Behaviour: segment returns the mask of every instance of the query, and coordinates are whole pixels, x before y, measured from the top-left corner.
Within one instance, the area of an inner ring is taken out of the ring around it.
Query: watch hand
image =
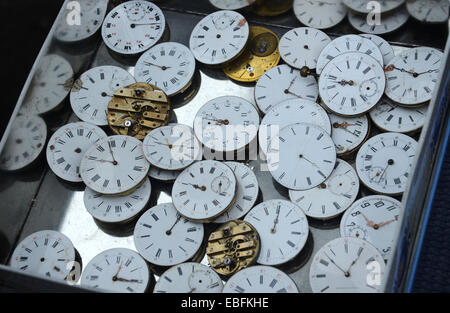
[[[374,222],[368,219],[365,215],[361,213],[361,214],[365,220],[368,226],[373,228],[375,226]]]
[[[170,229],[166,231],[166,233],[167,235],[171,235],[172,231],[175,226],[181,219],[181,215],[177,214],[178,215],[176,220],[172,226],[171,225]]]
[[[279,218],[280,210],[278,210],[276,218],[274,220],[274,224],[271,230],[271,233],[275,233],[276,231],[276,227],[279,221]]]
[[[300,159],[304,159],[305,160],[311,164],[315,167],[318,168],[318,166],[314,163],[308,159],[302,154],[299,155]]]
[[[402,68],[398,68],[392,64],[385,68],[385,72],[389,72],[394,70],[395,69],[400,71],[404,73],[407,73],[411,75],[416,78],[417,77],[420,75],[412,70],[408,71]]]
[[[360,253],[350,265],[347,271],[347,273],[350,277],[350,270],[352,266],[356,264],[356,263],[359,259],[362,253]]]
[[[113,161],[112,163],[115,165],[116,165],[118,164],[116,160],[115,159],[111,146],[110,142],[108,140],[108,145],[110,153],[112,157]]]
[[[148,62],[144,62],[144,65],[149,66],[154,66],[159,68],[163,70],[166,70],[171,68],[172,67],[162,66],[152,63]]]
[[[91,161],[95,161],[105,163],[110,163],[115,164],[114,161],[99,159],[91,159]]]
[[[416,73],[418,77],[419,76],[425,74],[434,72],[438,72],[439,70],[440,69],[437,69],[433,70],[429,70],[424,72],[418,73]]]
[[[336,264],[334,260],[329,257],[328,254],[325,253],[326,257],[330,260],[331,263],[335,265],[338,269],[342,271],[347,278],[349,275],[348,270],[347,272],[342,269],[341,267]]]
[[[195,189],[198,189],[202,191],[206,191],[206,186],[200,186],[196,184],[185,183],[185,184],[193,186]]]
[[[348,85],[351,86],[356,86],[357,84],[352,80],[347,81],[345,80],[341,80],[340,82],[336,82],[342,86]]]
[[[116,280],[116,281],[125,282],[140,283],[141,281],[142,280],[130,279],[132,280],[117,277]]]
[[[396,219],[391,219],[393,220],[389,220],[389,221],[378,224],[377,223],[378,228],[380,228],[387,225],[392,223],[396,221]]]
[[[119,265],[117,272],[116,273],[112,278],[113,281],[117,281],[118,278],[117,277],[120,272],[122,268],[123,262]]]
[[[221,124],[225,125],[229,125],[229,121],[227,120],[218,119],[203,117],[203,119],[204,119],[216,122],[217,125],[221,125]]]
[[[290,94],[296,97],[301,98],[303,98],[301,96],[294,93],[288,90],[285,91],[286,94]]]

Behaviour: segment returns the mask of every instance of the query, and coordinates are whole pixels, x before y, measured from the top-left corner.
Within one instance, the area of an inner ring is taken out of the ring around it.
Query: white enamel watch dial
[[[356,168],[362,183],[375,192],[390,195],[396,195],[404,192],[414,162],[417,145],[416,141],[407,135],[396,133],[384,133],[371,138],[359,149],[356,161]]]
[[[180,170],[187,167],[197,160],[201,159],[201,149],[200,144],[196,138],[191,127],[181,124],[176,124],[167,126],[160,127],[151,131],[145,138],[143,144],[144,154],[150,164],[158,168],[166,170]]]
[[[440,51],[433,48],[423,47],[419,47],[406,50],[396,57],[386,66],[385,71],[387,81],[386,94],[389,98],[403,105],[417,105],[431,100],[440,69],[441,59],[443,55]]]
[[[280,40],[279,48],[281,57],[289,66],[300,69],[305,66],[311,69],[315,69],[317,64],[317,60],[321,52],[331,41],[330,37],[322,31],[313,28],[305,27],[300,27],[288,31]]]
[[[21,112],[31,115],[43,114],[53,110],[63,102],[69,93],[70,89],[72,86],[73,74],[73,70],[69,62],[60,56],[54,54],[43,56],[39,63],[27,94],[21,108]]]
[[[249,38],[249,26],[244,16],[236,12],[223,10],[215,12],[202,19],[195,27],[192,32],[190,39],[190,48],[196,59],[200,62],[209,65],[220,65],[228,62],[236,58],[244,49]]]
[[[384,39],[376,35],[372,34],[362,34],[359,36],[361,36],[372,41],[372,42],[376,44],[382,54],[383,58],[383,63],[385,64],[389,64],[389,63],[395,56],[394,51],[391,45]]]
[[[195,71],[196,65],[194,57],[191,51],[185,46],[181,44],[173,42],[167,42],[156,45],[142,55],[137,62],[135,69],[135,77],[138,82],[146,82],[154,85],[162,89],[167,96],[172,96],[184,91],[191,84]]]
[[[200,142],[209,149],[222,152],[235,151],[239,151],[244,148],[256,139],[260,120],[258,111],[253,104],[242,98],[234,96],[224,96],[211,100],[202,106],[197,113],[194,122],[194,132]]]
[[[272,108],[276,105],[286,100],[294,99],[298,98],[312,101],[316,101],[318,97],[318,84],[313,76],[302,77],[299,71],[294,69],[287,65],[280,65],[267,71],[258,81],[255,88],[255,98],[257,106],[263,113],[267,113]]]
[[[249,6],[253,4],[256,0],[209,0],[210,3],[217,8],[223,10],[238,10]]]
[[[81,182],[82,180],[80,173],[80,165],[83,157],[87,150],[107,136],[105,132],[100,128],[91,124],[83,122],[78,122],[65,125],[58,129],[49,140],[46,152],[47,161],[51,170],[59,177],[64,180],[72,182]]]
[[[311,265],[309,278],[313,293],[373,293],[381,291],[384,276],[385,264],[383,259],[378,250],[369,243],[361,239],[349,237],[335,239],[329,242],[318,251],[314,257]]]
[[[177,177],[172,190],[172,195],[174,206],[180,214],[191,220],[198,221],[204,221],[211,220],[224,213],[234,203],[237,189],[237,181],[232,169],[225,164],[217,161],[208,160],[197,162],[186,169]]]
[[[116,91],[121,88],[135,83],[134,77],[125,70],[115,66],[101,66],[93,68],[82,74],[72,89],[70,95],[70,100],[72,108],[77,117],[86,122],[101,126],[108,125],[107,116],[107,107],[113,96]]]
[[[295,283],[287,274],[276,268],[268,266],[261,266],[257,265],[246,268],[238,272],[231,277],[224,286],[223,293],[300,293]]]
[[[356,35],[344,35],[335,39],[323,49],[319,56],[317,63],[316,70],[317,73],[320,74],[327,63],[334,59],[338,55],[349,52],[359,52],[364,53],[375,58],[382,66],[383,64],[383,57],[380,50],[375,43],[370,40],[360,36]]]
[[[385,131],[390,132],[409,133],[418,130],[423,127],[428,111],[428,105],[418,106],[420,107],[408,108],[399,106],[391,100],[384,96],[382,99],[370,113],[370,117],[377,127]]]
[[[103,138],[87,150],[81,162],[81,177],[87,186],[98,193],[110,195],[116,195],[132,191],[142,183],[146,177],[150,166],[148,162],[145,158],[141,142],[133,137],[120,135]]]
[[[450,5],[448,0],[408,0],[407,3],[407,9],[410,15],[416,19],[422,22],[429,23],[444,23],[448,21],[449,17],[449,7]]]
[[[55,32],[55,38],[63,42],[74,43],[86,39],[96,34],[102,25],[103,20],[106,14],[108,4],[108,0],[82,0],[78,2],[80,11],[79,14],[80,18],[79,22],[73,20],[73,14],[76,7],[68,5],[62,17],[57,24]]]
[[[103,252],[94,257],[86,266],[81,277],[81,285],[87,287],[111,292],[130,293],[144,293],[152,280],[150,271],[144,259],[133,250],[122,248],[114,248]]]
[[[348,14],[348,19],[350,23],[353,27],[359,31],[366,33],[375,34],[384,34],[392,32],[400,28],[407,22],[409,18],[409,14],[405,8],[401,8],[392,13],[386,14],[380,17],[381,21],[380,24],[369,25],[367,22],[367,16],[354,13],[350,11]]]
[[[330,28],[338,24],[346,17],[348,9],[343,3],[342,0],[328,0],[324,1],[320,0],[295,0],[293,5],[294,13],[299,21],[307,26],[319,29],[325,29]]]
[[[0,156],[0,169],[6,171],[14,171],[22,169],[30,165],[39,157],[45,146],[47,135],[47,127],[45,121],[41,118],[37,116],[25,116],[21,115],[16,117],[12,125],[12,128],[5,145]]]
[[[225,162],[233,171],[236,177],[237,181],[237,185],[236,200],[231,209],[224,214],[220,216],[213,221],[216,223],[224,223],[242,218],[254,205],[258,197],[259,191],[259,185],[256,176],[252,170],[247,166],[241,163],[235,162]]]
[[[359,13],[363,13],[366,14],[370,12],[374,9],[374,5],[369,5],[371,1],[372,0],[343,0],[344,4],[350,8],[350,9]],[[378,0],[378,2],[380,6],[380,13],[384,13],[395,9],[401,6],[405,1],[406,0]]]
[[[121,4],[108,13],[103,24],[102,31],[102,36],[105,43],[108,48],[117,53],[127,55],[139,54],[147,50],[159,41],[163,36],[165,28],[165,18],[161,9],[151,2],[140,0],[135,1],[129,1]]]
[[[337,153],[338,156],[342,155],[346,155],[353,152],[359,148],[368,137],[370,129],[370,124],[367,115],[363,115],[358,117],[344,117],[338,116],[334,114],[329,114],[329,116],[332,128],[332,139],[335,144]]]
[[[75,260],[75,249],[70,239],[61,233],[51,230],[43,230],[32,234],[25,238],[15,249],[11,258],[10,266],[26,273],[41,275],[51,279],[61,280],[65,280],[71,271]]]
[[[390,197],[384,196],[377,196],[375,195],[362,198],[357,201],[346,211],[341,220],[340,227],[341,237],[353,237],[366,240],[377,248],[385,260],[389,260],[392,253],[392,249],[395,233],[399,226],[399,218],[403,210],[400,202]]]
[[[162,274],[156,284],[153,292],[156,293],[220,293],[224,287],[221,279],[218,274],[213,271],[209,266],[197,263],[189,262],[187,263],[183,263],[172,267]]]
[[[303,248],[307,240],[309,232],[309,228],[307,219],[305,215],[298,206],[289,201],[283,200],[270,200],[262,203],[253,208],[247,215],[244,220],[255,227],[260,237],[261,243],[260,253],[257,262],[263,265],[279,265],[288,262],[297,256]]]
[[[273,177],[278,183],[287,188],[295,190],[305,190],[313,188],[322,183],[329,177],[334,168],[336,160],[336,150],[333,142],[331,138],[322,128],[311,124],[302,123],[300,124],[292,124],[280,130],[279,137],[273,137],[269,144],[267,163],[270,171]],[[279,150],[279,153],[271,153],[275,150]]]
[[[376,105],[383,95],[385,90],[386,80],[383,69],[379,63],[373,58],[363,53],[355,52],[350,52],[338,56],[328,63],[323,70],[319,80],[319,89],[322,100],[328,109],[334,113],[344,116],[358,116],[370,110]]]
[[[342,160],[338,159],[334,170],[330,176],[325,182],[314,188],[309,190],[301,191],[290,190],[289,194],[291,201],[298,205],[306,215],[313,218],[326,220],[337,216],[346,210],[355,200],[359,191],[359,179],[356,172],[350,164]]]
[[[177,171],[165,170],[155,167],[150,167],[149,174],[148,174],[150,178],[163,182],[171,182],[175,181],[178,176],[182,171],[182,170]]]
[[[289,125],[297,123],[308,123],[316,125],[322,128],[327,134],[331,134],[331,124],[327,113],[321,106],[314,102],[308,100],[296,99],[290,99],[292,100],[287,100],[280,103],[267,112],[262,121],[259,130],[259,144],[263,152],[266,153],[272,137],[277,135],[281,129]]]
[[[204,231],[203,224],[195,223],[184,218],[177,212],[172,203],[165,203],[153,207],[147,211],[141,216],[136,224],[134,231],[134,242],[137,249],[144,258],[151,263],[160,266],[170,266],[190,260],[197,252],[201,246],[203,239]]]
[[[106,196],[96,192],[88,188],[85,189],[84,196],[84,203],[87,210],[95,219],[105,223],[123,223],[129,221],[138,215],[146,206],[149,201],[151,193],[151,187],[150,180],[148,179],[132,193],[124,196]]]

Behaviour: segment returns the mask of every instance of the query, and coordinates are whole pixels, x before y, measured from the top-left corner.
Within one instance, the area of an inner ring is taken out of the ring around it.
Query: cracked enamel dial
[[[175,208],[172,203],[165,203],[153,207],[144,213],[137,222],[134,231],[134,241],[136,248],[143,257],[150,263],[160,266],[170,266],[191,260],[200,248],[203,240],[204,232],[203,224],[193,222],[188,220],[180,215]]]
[[[363,53],[355,52],[349,52],[338,56],[328,63],[323,70],[319,80],[319,89],[322,100],[328,109],[334,113],[343,116],[359,116],[370,110],[376,105],[383,95],[385,90],[386,80],[383,69],[379,63],[373,58]]]
[[[280,65],[267,71],[258,81],[255,88],[255,98],[257,106],[263,113],[267,113],[271,108],[284,101],[298,98],[312,101],[316,101],[318,97],[318,84],[313,76],[302,77],[299,71],[294,69],[287,65]]]
[[[235,201],[237,186],[237,181],[232,169],[225,164],[217,161],[208,160],[194,163],[180,174],[177,178],[172,189],[172,195],[174,206],[180,214],[191,220],[198,221],[206,221],[214,219],[227,211]]]
[[[142,142],[130,136],[116,135],[101,139],[85,152],[81,162],[80,172],[83,180],[87,186],[98,193],[110,195],[117,195],[131,192],[142,183],[146,179],[150,165],[145,158],[142,146]]]
[[[448,21],[449,17],[449,0],[407,0],[407,9],[410,15],[416,19],[422,22],[429,23],[444,23]]]
[[[299,21],[307,26],[319,29],[325,29],[330,28],[338,24],[346,17],[348,9],[343,3],[342,0],[295,0],[293,5],[294,13]]]
[[[253,208],[247,215],[244,220],[255,227],[260,237],[261,244],[260,253],[257,262],[263,265],[279,265],[288,262],[297,256],[304,247],[308,237],[309,229],[307,218],[300,208],[291,202],[286,200],[270,200],[262,203]]]
[[[41,118],[37,116],[25,116],[21,115],[16,117],[13,123],[5,145],[0,156],[0,169],[6,171],[14,171],[23,169],[33,163],[40,155],[45,146],[47,135],[47,127],[45,121]]]
[[[341,220],[340,227],[340,232],[342,237],[353,237],[365,240],[375,246],[379,251],[385,260],[389,260],[392,253],[395,233],[400,225],[399,217],[401,216],[403,209],[400,202],[390,197],[374,195],[362,198],[357,201],[346,211]]]
[[[108,125],[107,116],[107,111],[108,105],[112,98],[115,92],[119,89],[135,83],[134,77],[125,70],[119,67],[113,66],[101,66],[93,68],[82,74],[73,87],[70,94],[70,100],[72,108],[77,117],[86,122],[101,126]]]
[[[417,105],[431,100],[432,96],[438,77],[440,71],[441,59],[443,55],[439,50],[432,48],[422,47],[408,49],[392,59],[385,69],[387,84],[385,93],[391,99],[403,105]]]
[[[279,137],[273,137],[270,143],[267,160],[268,167],[274,179],[280,184],[288,189],[299,190],[307,190],[313,188],[322,183],[329,177],[334,168],[336,160],[336,150],[333,142],[330,136],[321,128],[315,125],[304,123],[288,125],[280,130]],[[278,154],[273,152],[278,150]]]
[[[244,164],[236,162],[225,162],[233,171],[236,177],[237,181],[237,185],[236,200],[231,209],[213,221],[216,223],[225,223],[233,220],[237,220],[243,217],[253,207],[257,200],[259,192],[259,185],[256,176],[251,168]]]
[[[68,3],[65,11],[58,23],[55,30],[55,38],[63,42],[71,43],[81,41],[95,35],[102,25],[102,23],[107,11],[108,1],[106,0],[79,0],[78,5],[72,5]],[[80,20],[76,21],[74,18],[74,12],[77,12],[77,8],[79,11]]]
[[[144,259],[139,254],[132,250],[124,248],[113,248],[105,251],[97,255],[88,263],[81,277],[81,285],[90,288],[113,292],[128,293],[142,293],[146,292],[152,280],[151,273]]]
[[[322,31],[308,27],[299,27],[291,30],[284,34],[280,41],[279,48],[281,57],[286,63],[292,67],[299,69],[305,66],[311,69],[315,69],[317,64],[317,60],[321,52],[331,41],[330,37]]]
[[[224,96],[211,100],[202,106],[197,113],[194,122],[194,132],[199,141],[208,149],[220,152],[239,151],[246,147],[256,139],[260,120],[258,111],[253,104],[242,98],[234,96]]]
[[[324,67],[332,60],[339,55],[349,52],[359,52],[364,53],[375,58],[381,66],[383,63],[383,57],[380,50],[374,42],[370,40],[360,36],[356,35],[345,35],[335,39],[323,49],[318,58],[317,63],[316,70],[317,74],[321,74]]]
[[[130,221],[146,208],[150,198],[151,192],[151,187],[150,180],[148,179],[132,193],[124,196],[106,196],[89,189],[91,188],[86,188],[83,196],[85,206],[88,212],[96,219],[105,223],[124,223]]]
[[[59,177],[64,180],[72,182],[81,182],[82,178],[80,175],[80,167],[84,154],[95,144],[107,136],[105,132],[100,128],[94,125],[84,122],[78,122],[65,125],[58,129],[49,140],[46,152],[47,161],[51,170]]]
[[[388,64],[395,56],[394,51],[391,45],[384,39],[383,38],[373,34],[363,34],[359,35],[361,36],[372,41],[379,49],[383,57],[383,62],[384,64]]]
[[[231,277],[224,286],[223,293],[300,293],[295,283],[287,274],[276,268],[268,266],[261,266],[257,265],[246,268],[238,272]]]
[[[335,144],[338,157],[339,156],[347,155],[357,150],[369,136],[370,124],[367,115],[363,115],[358,117],[343,117],[333,114],[329,114],[330,121],[332,126],[332,139]]]
[[[361,32],[373,34],[384,34],[392,32],[400,28],[407,22],[409,18],[409,14],[405,8],[400,9],[395,11],[395,12],[383,15],[380,18],[380,24],[369,25],[367,22],[367,16],[351,12],[348,13],[348,19],[351,25],[356,29]]]
[[[352,166],[343,160],[337,159],[335,168],[330,176],[325,182],[314,188],[309,190],[301,191],[289,190],[289,196],[291,201],[298,205],[307,216],[318,219],[326,220],[337,216],[350,207],[357,197],[359,190],[359,178]]]
[[[385,131],[390,132],[409,133],[418,130],[423,127],[428,111],[428,104],[422,106],[411,108],[402,107],[386,97],[383,97],[382,99],[369,114],[376,126]]]
[[[171,182],[175,181],[178,176],[182,171],[183,170],[173,171],[169,170],[165,170],[152,166],[154,167],[150,167],[149,174],[148,174],[150,178],[163,182]]]
[[[383,258],[375,247],[363,240],[351,237],[342,237],[330,241],[319,250],[314,257],[310,269],[309,277],[311,288],[314,293],[372,293],[381,292],[385,271],[385,264]]]
[[[205,17],[196,25],[192,32],[190,39],[190,48],[196,59],[200,62],[209,65],[221,65],[234,59],[241,54],[249,38],[249,26],[244,16],[236,12],[224,10],[215,12]]]
[[[201,159],[201,147],[193,132],[192,128],[186,125],[180,124],[176,124],[157,128],[151,131],[145,138],[143,144],[144,154],[150,164],[158,168],[166,170],[181,170],[187,167],[197,160]]]
[[[417,142],[407,135],[396,133],[383,133],[368,140],[359,150],[356,160],[356,168],[362,183],[372,190],[378,193],[390,195],[397,195],[403,193],[406,187],[416,154]]]
[[[372,12],[376,8],[372,1],[372,5],[370,0],[343,0],[343,3],[352,10],[356,12],[366,14]],[[380,7],[380,13],[385,13],[393,10],[401,6],[406,0],[378,0]]]
[[[210,3],[217,8],[223,10],[238,10],[249,6],[253,4],[256,0],[209,0]]]
[[[10,265],[14,268],[26,273],[41,275],[51,279],[64,280],[68,277],[74,265],[75,257],[75,249],[71,241],[64,234],[51,230],[43,230],[32,234],[22,240],[20,244],[16,247],[11,258]]]
[[[173,96],[184,91],[191,85],[196,67],[196,63],[193,55],[189,49],[184,45],[174,42],[164,42],[153,47],[142,55],[137,62],[135,69],[135,77],[138,82],[144,82],[155,85],[163,90],[167,96]]]
[[[222,292],[223,284],[221,279],[218,274],[213,271],[209,266],[197,263],[190,262],[184,263],[172,267],[162,274],[156,284],[153,293],[218,293]]]
[[[106,16],[102,29],[102,36],[105,43],[108,48],[117,53],[127,55],[132,55],[142,53],[157,43],[162,37],[164,33],[166,23],[165,18],[161,9],[151,2],[147,1],[139,0],[137,1],[129,1],[121,4],[116,7]]]

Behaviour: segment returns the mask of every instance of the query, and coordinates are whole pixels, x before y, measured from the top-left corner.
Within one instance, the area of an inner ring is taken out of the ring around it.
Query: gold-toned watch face
[[[259,255],[260,249],[260,240],[259,235],[255,228],[250,223],[239,220],[234,220],[220,226],[218,229],[209,236],[208,243],[206,251],[211,268],[219,274],[227,276],[231,275],[246,267],[253,265],[256,261]]]
[[[108,106],[107,116],[109,126],[115,134],[132,136],[142,141],[150,131],[156,128],[167,125],[170,119],[170,100],[161,89],[153,85],[142,83],[136,83],[120,89],[114,95]]]
[[[285,13],[291,9],[293,5],[293,0],[257,0],[253,7],[252,8],[254,13],[261,16],[276,16]]]
[[[278,48],[279,39],[276,34],[266,28],[256,26],[252,26],[250,29],[250,37],[248,46],[241,56],[234,61],[226,65],[223,70],[227,76],[234,80],[244,82],[251,82],[256,81],[268,70],[276,66],[280,60],[280,56]]]

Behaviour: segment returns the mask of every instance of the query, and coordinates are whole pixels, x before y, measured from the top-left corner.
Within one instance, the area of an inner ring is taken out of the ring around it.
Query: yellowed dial
[[[276,16],[285,13],[291,9],[293,4],[293,0],[257,0],[253,7],[252,8],[254,13],[261,16]]]

